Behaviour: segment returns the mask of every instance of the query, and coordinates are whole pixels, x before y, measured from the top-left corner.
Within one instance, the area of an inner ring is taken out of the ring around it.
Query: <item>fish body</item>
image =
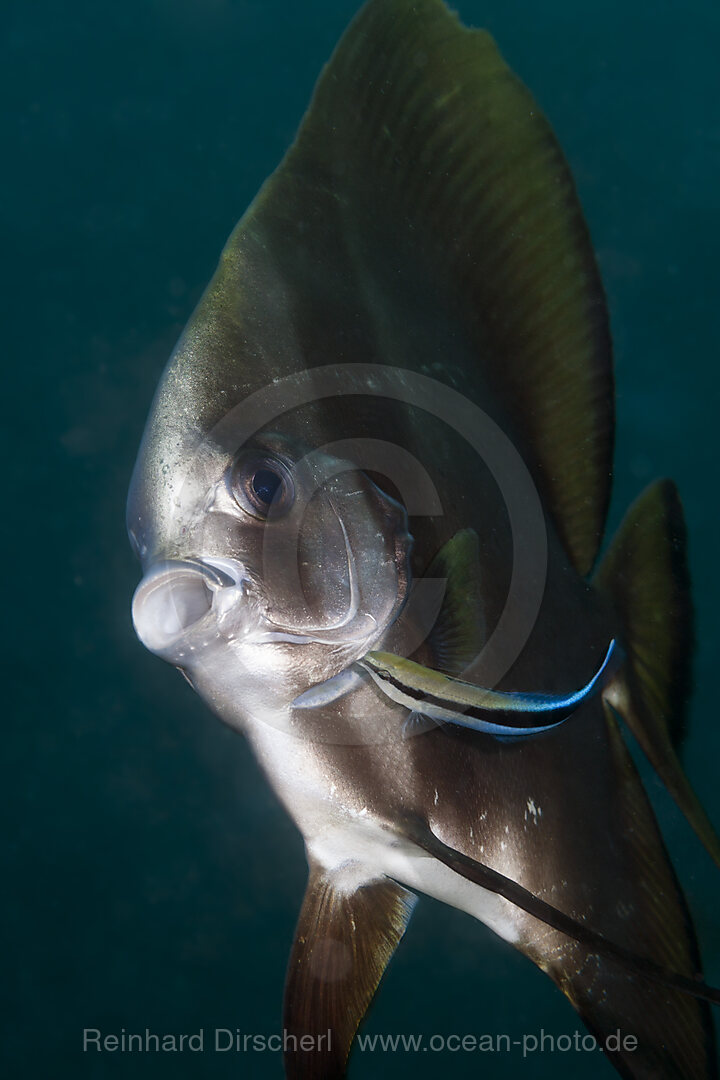
[[[617,721],[624,718],[716,859],[718,844],[677,762],[672,719],[682,711],[678,691],[687,668],[690,608],[682,558],[682,515],[672,484],[661,482],[641,497],[593,578],[608,503],[613,429],[612,372],[604,295],[569,172],[546,122],[485,33],[464,30],[439,0],[369,0],[323,73],[295,144],[236,228],[158,387],[131,486],[127,527],[145,573],[132,603],[136,630],[147,647],[180,669],[213,711],[248,739],[272,786],[305,838],[310,876],[287,977],[285,1026],[299,1035],[333,1029],[333,1048],[287,1053],[288,1077],[342,1077],[353,1036],[421,892],[470,913],[525,953],[558,984],[600,1040],[620,1026],[638,1038],[639,1051],[613,1051],[616,1067],[627,1076],[715,1076],[708,1006],[691,995],[701,967],[688,913]],[[464,726],[460,711],[407,732],[408,707],[372,677],[384,652],[419,679],[445,679],[451,696],[484,694],[487,729]],[[511,700],[526,711],[525,737],[499,740],[497,709]],[[557,725],[526,722],[542,701],[572,713]]]

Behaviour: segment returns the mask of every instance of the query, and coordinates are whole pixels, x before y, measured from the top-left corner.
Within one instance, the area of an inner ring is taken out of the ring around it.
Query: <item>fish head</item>
[[[127,529],[145,572],[133,598],[133,620],[138,637],[149,650],[178,667],[221,717],[239,728],[255,717],[275,717],[311,686],[338,675],[377,643],[396,619],[407,597],[411,541],[405,509],[351,462],[323,449],[313,450],[297,437],[275,431],[258,433],[237,448],[226,430],[219,441],[208,435],[179,454],[166,425],[157,424],[157,411],[150,421],[130,491]]]

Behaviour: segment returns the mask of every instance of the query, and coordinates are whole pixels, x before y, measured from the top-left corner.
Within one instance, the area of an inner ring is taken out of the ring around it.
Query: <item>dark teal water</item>
[[[269,1034],[279,1028],[284,969],[305,877],[301,840],[272,797],[242,741],[210,716],[177,674],[140,648],[129,622],[129,601],[138,576],[124,533],[124,499],[151,394],[166,357],[209,277],[229,230],[290,142],[321,66],[357,5],[353,0],[127,0],[122,5],[38,2],[5,14],[3,179],[5,460],[5,789],[12,807],[6,831],[4,1056],[14,1077],[281,1077],[279,1054],[83,1055],[82,1029],[188,1032],[219,1027]],[[487,26],[551,118],[574,170],[604,272],[617,350],[619,436],[613,523],[634,494],[656,475],[671,474],[679,483],[688,515],[698,614],[697,684],[685,760],[714,821],[720,822],[718,678],[718,413],[720,381],[718,354],[720,120],[717,113],[720,10],[713,0],[615,2],[459,0],[464,19]],[[575,1032],[575,1014],[543,975],[469,918],[424,900],[384,984],[368,1026],[378,1032],[472,1033]],[[357,1057],[351,1076],[609,1077],[612,1071],[597,1057],[541,1054],[524,1061],[518,1051],[510,1055],[420,1054]],[[718,877],[689,831],[654,784],[661,820],[697,921],[709,980],[720,982]]]

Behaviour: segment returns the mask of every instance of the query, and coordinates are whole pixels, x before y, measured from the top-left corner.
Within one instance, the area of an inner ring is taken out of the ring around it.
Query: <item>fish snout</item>
[[[212,560],[167,560],[152,567],[137,587],[132,601],[132,619],[138,638],[148,650],[172,662],[176,662],[184,656],[182,647],[190,633],[208,617],[215,607],[220,615],[242,594],[244,578],[241,567],[233,560],[222,559]]]

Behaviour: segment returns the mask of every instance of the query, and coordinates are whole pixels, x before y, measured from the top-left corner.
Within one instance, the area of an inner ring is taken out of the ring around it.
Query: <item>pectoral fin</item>
[[[445,544],[432,561],[427,571],[427,577],[446,579],[446,589],[442,607],[429,639],[436,668],[451,674],[459,674],[475,659],[485,643],[485,624],[481,588],[481,573],[478,535],[473,529],[462,529]]]
[[[355,1032],[369,1005],[386,967],[406,928],[416,900],[414,895],[387,878],[375,879],[351,888],[347,888],[347,867],[343,868],[342,880],[311,860],[309,879],[290,958],[285,993],[286,1073],[288,1080],[333,1080],[344,1076],[347,1058]]]

